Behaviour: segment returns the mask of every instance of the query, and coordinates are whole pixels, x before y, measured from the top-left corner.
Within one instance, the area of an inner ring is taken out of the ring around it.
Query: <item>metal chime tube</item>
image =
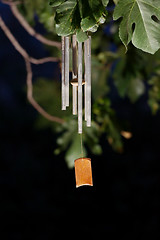
[[[64,64],[65,60],[64,45],[65,40],[63,36],[62,38],[62,63],[61,70],[62,68],[61,72],[62,82],[61,86],[62,96],[62,110],[66,110],[66,105],[65,90],[65,71]]]
[[[76,35],[72,35],[72,78],[71,85],[72,83],[73,103],[73,114],[76,115],[77,113],[77,105],[78,107],[78,133],[81,134],[82,132],[82,113],[83,102],[82,98],[83,90],[82,84],[85,84],[85,119],[87,122],[87,126],[90,127],[91,125],[91,39],[90,35],[89,37],[84,43],[84,58],[85,74],[84,79],[85,77],[85,81],[83,81],[83,52],[82,43],[79,42],[77,43]],[[68,37],[62,37],[62,110],[66,110],[66,107],[69,106],[69,56],[70,38]],[[78,100],[77,97],[77,87],[78,89]],[[78,49],[77,51],[77,47],[78,45]],[[77,57],[78,54],[78,59]]]
[[[82,132],[82,43],[80,42],[78,42],[78,133],[81,134]]]
[[[68,108],[69,104],[69,37],[64,37],[65,41],[64,42],[64,49],[65,59],[64,63],[65,75],[65,91],[66,105]]]
[[[78,78],[77,63],[77,42],[76,35],[73,35],[72,38],[72,77],[73,79],[77,79]],[[76,115],[77,113],[77,86],[73,85],[72,87],[73,101],[73,107],[72,112],[73,110],[73,115]]]
[[[84,116],[86,122],[87,120],[87,108],[86,99],[87,101],[86,92],[86,85],[87,71],[87,41],[85,41],[84,44],[84,66],[85,70],[84,75],[85,84],[84,89],[84,107],[85,115]]]
[[[84,44],[85,48],[84,58],[85,60],[85,119],[87,122],[87,127],[90,127],[91,125],[91,38],[89,35],[89,37],[85,42]]]

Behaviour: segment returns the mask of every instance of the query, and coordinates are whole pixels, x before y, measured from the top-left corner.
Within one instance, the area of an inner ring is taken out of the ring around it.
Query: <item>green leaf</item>
[[[83,41],[87,40],[88,36],[87,33],[83,32],[80,28],[80,30],[77,30],[76,35],[77,39],[79,42],[83,42]]]
[[[106,7],[108,4],[109,0],[102,0],[102,4]]]
[[[106,12],[104,7],[99,0],[89,0],[89,2],[88,0],[89,4],[92,14],[95,19],[97,23],[101,21],[99,20],[103,17],[105,18],[107,14],[107,12]]]
[[[104,23],[106,19],[107,13],[105,9],[105,5],[106,7],[108,3],[108,0],[107,1],[97,0],[68,0],[64,1],[60,0],[50,1],[51,6],[55,7],[56,11],[56,19],[55,17],[56,25],[56,31],[59,36],[67,36],[76,33],[78,36],[78,41],[82,41],[86,40],[86,36],[88,35],[84,34],[89,31],[93,32],[97,31],[99,25]]]
[[[84,32],[88,31],[92,31],[93,32],[97,31],[98,25],[96,21],[93,17],[87,16],[89,17],[87,17],[83,19],[82,19],[81,23],[81,27]]]
[[[148,103],[150,107],[153,114],[156,114],[160,107],[160,76],[159,69],[156,70],[158,70],[155,76],[151,76],[153,77],[148,81],[148,83],[150,86],[149,92],[148,97],[149,95]]]
[[[138,48],[146,52],[153,54],[160,48],[160,24],[156,21],[154,20],[153,16],[157,18],[158,19],[160,19],[160,4],[159,0],[119,0],[114,12],[114,20],[116,20],[120,18],[120,17],[124,17],[123,18],[120,25],[119,32],[120,37],[126,48],[130,41],[132,41],[133,45]]]
[[[120,97],[125,98],[123,97],[128,96],[130,100],[132,103],[136,102],[139,98],[140,97],[144,94],[145,90],[145,86],[143,81],[141,80],[140,76],[133,76],[128,74],[123,78],[116,79],[115,84],[117,88],[118,92],[120,96]]]
[[[119,0],[113,0],[114,3],[117,4]]]
[[[84,32],[89,31],[93,32],[97,31],[99,24],[103,24],[105,22],[107,13],[105,9],[100,0],[90,0],[88,1],[80,0],[79,3],[81,18],[82,18],[81,23],[81,27]]]
[[[57,14],[56,18],[57,22],[56,26],[57,34],[60,36],[66,36],[74,33],[77,26],[77,20],[81,21],[80,20],[80,16],[77,7],[77,1],[75,0],[70,0],[61,4],[57,9]]]
[[[145,86],[143,82],[140,78],[132,78],[130,81],[130,83],[128,87],[128,92],[127,94],[133,104],[135,102],[139,99],[139,97],[143,95],[145,91]]]
[[[48,4],[52,7],[57,7],[62,4],[65,0],[53,0]]]

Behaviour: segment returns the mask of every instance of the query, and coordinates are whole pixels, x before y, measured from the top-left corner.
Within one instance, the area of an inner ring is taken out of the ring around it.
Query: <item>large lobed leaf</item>
[[[123,18],[120,25],[119,32],[120,37],[126,48],[130,41],[132,41],[133,45],[138,48],[146,52],[153,54],[160,48],[160,25],[158,20],[160,20],[160,1],[158,0],[119,0],[114,12],[114,20],[116,20],[120,18],[120,17],[124,17]]]
[[[56,8],[56,30],[58,35],[61,36],[65,36],[70,35],[76,32],[78,41],[82,41],[86,40],[88,31],[95,32],[100,24],[104,23],[106,18],[107,14],[105,7],[106,7],[109,1],[110,0],[87,0],[89,1],[83,0],[53,0],[49,3],[52,7]]]

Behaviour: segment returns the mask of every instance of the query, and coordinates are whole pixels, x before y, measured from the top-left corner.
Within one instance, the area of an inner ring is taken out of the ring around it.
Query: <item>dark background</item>
[[[51,129],[39,130],[35,129],[35,122],[38,114],[31,105],[27,102],[25,88],[26,71],[23,58],[19,55],[0,29],[0,199],[1,239],[18,240],[24,239],[47,240],[61,237],[80,236],[84,237],[87,235],[100,238],[116,237],[131,239],[150,236],[155,240],[160,238],[160,193],[160,170],[159,166],[160,156],[160,115],[152,116],[147,104],[147,93],[133,106],[127,99],[121,100],[116,93],[112,83],[111,96],[113,105],[122,121],[127,119],[131,122],[133,137],[129,140],[124,140],[125,150],[123,154],[114,153],[104,138],[101,143],[104,153],[100,157],[92,156],[92,163],[94,187],[82,187],[76,190],[74,171],[68,169],[64,160],[64,156],[59,157],[52,155],[57,141]],[[49,55],[41,44],[26,33],[14,18],[7,6],[0,4],[0,13],[4,20],[21,44],[32,56],[38,58]],[[41,76],[46,77],[53,77],[57,74],[55,64],[45,64],[34,68],[34,78]],[[43,27],[37,23],[35,29],[43,34]]]

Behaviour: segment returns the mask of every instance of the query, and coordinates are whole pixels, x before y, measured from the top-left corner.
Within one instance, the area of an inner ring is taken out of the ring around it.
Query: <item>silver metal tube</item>
[[[72,99],[73,103],[73,109],[72,112],[73,110],[73,115],[77,115],[77,86],[72,86],[72,97],[73,101]]]
[[[82,43],[78,42],[78,133],[81,134],[82,134]]]
[[[72,38],[72,70],[73,80],[75,77],[76,79],[78,74],[77,63],[77,42],[76,35],[73,35]]]
[[[84,103],[85,117],[85,121],[87,121],[87,93],[86,95],[87,91],[87,64],[88,66],[87,59],[87,41],[85,41],[84,44],[84,69],[85,67],[84,78],[85,82],[84,89]]]
[[[64,49],[65,55],[65,65],[64,63],[65,69],[65,89],[66,105],[68,108],[69,104],[69,37],[64,37],[65,41]]]
[[[62,101],[62,110],[66,110],[66,105],[65,90],[65,80],[64,71],[65,73],[64,64],[65,60],[63,59],[65,59],[64,46],[64,38],[63,36],[61,40],[62,44],[62,59],[61,74],[61,87]]]
[[[90,127],[91,125],[91,38],[89,35],[89,37],[86,41],[86,53],[87,51],[86,56],[86,113],[87,127]]]
[[[77,42],[76,35],[73,35],[72,38],[72,77],[73,79],[78,78],[78,74],[77,61]],[[73,115],[77,115],[77,86],[74,86],[73,84],[72,89],[72,91],[73,95],[72,93],[73,98],[72,102],[73,106],[72,104],[73,108],[72,106]]]

